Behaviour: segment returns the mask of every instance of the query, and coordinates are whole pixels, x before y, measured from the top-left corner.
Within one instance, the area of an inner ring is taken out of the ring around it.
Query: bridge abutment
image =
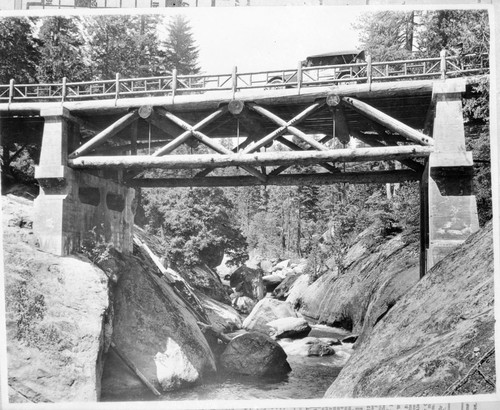
[[[424,243],[422,247],[425,254],[421,260],[427,266],[420,266],[422,275],[468,238],[471,234],[479,229],[476,199],[472,191],[473,169],[472,153],[466,151],[462,109],[462,94],[465,90],[465,82],[461,80],[448,80],[435,83],[433,90],[434,109],[433,136],[435,142],[434,151],[430,156],[423,178],[422,223]]]
[[[92,230],[117,249],[125,253],[132,252],[132,233],[136,203],[135,198],[135,191],[117,182],[67,167],[68,153],[77,147],[79,136],[79,128],[67,110],[61,107],[41,111],[41,115],[45,118],[40,162],[35,171],[35,175],[40,185],[40,194],[35,200],[34,230],[42,250],[59,255],[67,255],[78,250],[86,237],[92,237]]]

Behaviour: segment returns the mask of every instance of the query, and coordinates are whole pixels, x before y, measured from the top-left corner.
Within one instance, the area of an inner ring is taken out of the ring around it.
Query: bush
[[[112,248],[112,244],[106,242],[103,234],[104,230],[103,224],[99,228],[95,226],[89,231],[84,235],[81,246],[81,252],[87,256],[94,264],[99,265],[105,262],[111,258],[110,252]]]

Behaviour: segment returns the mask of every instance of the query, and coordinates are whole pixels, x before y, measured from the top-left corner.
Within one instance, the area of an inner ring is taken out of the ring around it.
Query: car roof
[[[362,52],[362,50],[345,50],[343,51],[339,51],[331,52],[320,54],[309,56],[306,58],[310,58],[329,57],[345,55],[356,55]]]

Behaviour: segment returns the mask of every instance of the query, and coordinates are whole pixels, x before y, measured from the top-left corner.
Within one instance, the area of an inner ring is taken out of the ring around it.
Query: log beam
[[[433,151],[432,147],[427,147],[415,145],[372,148],[343,149],[322,151],[304,151],[296,152],[284,151],[244,154],[235,154],[227,155],[219,154],[171,155],[162,157],[144,156],[89,156],[76,158],[68,161],[70,167],[80,169],[126,169],[149,168],[178,169],[189,169],[204,168],[212,166],[220,167],[235,166],[268,166],[291,165],[311,165],[329,162],[361,162],[387,160],[394,160],[410,158],[428,157]]]
[[[381,142],[369,136],[358,131],[353,131],[352,134],[355,138],[374,147],[385,147],[392,146]],[[411,159],[399,159],[398,162],[417,172],[422,173],[425,167],[421,164]]]
[[[186,123],[166,110],[162,110],[160,113],[170,120],[178,125],[182,128],[186,129],[186,131],[176,138],[158,150],[152,155],[156,157],[168,154],[187,141],[193,134],[193,132],[201,129],[208,124],[221,116],[227,112],[227,106],[223,106],[216,111],[205,118],[193,126],[188,125],[186,128]]]
[[[265,183],[256,178],[249,176],[228,176],[197,178],[177,178],[155,179],[134,179],[126,182],[133,187],[151,188],[158,187],[170,188],[179,187],[221,187],[244,186],[272,185],[283,186],[296,186],[329,185],[337,183],[365,184],[378,183],[382,184],[391,183],[396,183],[406,181],[419,181],[421,177],[421,173],[408,170],[394,170],[390,171],[381,171],[338,173],[334,174],[330,173],[308,174],[286,174],[275,176],[268,176]]]
[[[136,110],[125,115],[92,138],[90,140],[74,151],[69,155],[69,158],[75,158],[85,154],[89,152],[109,139],[125,128],[127,126],[135,121],[139,116],[138,111]]]
[[[256,151],[262,147],[274,141],[278,137],[287,132],[299,138],[310,145],[310,146],[319,150],[327,150],[327,148],[305,133],[297,129],[294,125],[299,123],[326,104],[323,100],[322,102],[316,102],[304,110],[296,116],[287,122],[268,110],[262,107],[252,103],[248,104],[249,108],[279,125],[280,127],[243,151],[244,154],[248,154]]]
[[[183,128],[198,140],[219,154],[233,155],[232,151],[221,144],[202,133],[198,130],[213,120],[227,111],[227,106],[220,109],[215,113],[209,116],[194,126],[192,126],[183,120],[172,114],[167,111],[164,111],[164,115],[170,120],[179,126]],[[249,173],[265,182],[266,176],[251,166],[242,165],[242,168]],[[153,154],[153,156],[157,156],[157,152],[161,152],[166,149],[164,147]],[[180,138],[179,136],[176,140]]]
[[[284,137],[280,137],[276,140],[291,149],[297,151],[305,151],[309,150],[301,147]],[[330,172],[338,172],[339,170],[335,166],[325,163],[319,165]],[[280,166],[272,171],[269,175],[278,175],[290,167],[288,166]],[[324,140],[326,143],[331,137],[326,135],[320,142]]]
[[[235,153],[239,152],[239,150],[244,148],[249,145],[252,141],[252,139],[250,138],[246,138],[243,142],[232,149],[232,152]],[[206,176],[215,169],[217,168],[215,167],[209,167],[197,173],[194,177],[202,177]]]
[[[370,119],[384,126],[390,130],[399,134],[409,140],[418,144],[430,146],[434,145],[434,140],[426,135],[393,118],[379,110],[361,101],[351,97],[343,97],[342,101],[356,111]]]

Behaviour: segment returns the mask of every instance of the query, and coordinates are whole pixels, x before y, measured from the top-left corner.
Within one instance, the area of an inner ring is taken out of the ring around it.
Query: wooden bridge
[[[134,187],[151,187],[328,184],[340,182],[359,183],[392,183],[407,180],[420,181],[422,202],[422,273],[478,228],[475,199],[471,192],[472,156],[466,151],[461,108],[462,94],[470,93],[480,77],[488,74],[488,56],[472,55],[457,57],[442,52],[439,58],[384,62],[368,61],[350,65],[311,67],[250,73],[233,72],[221,75],[179,75],[175,72],[163,77],[124,79],[118,75],[112,81],[68,82],[65,78],[59,84],[0,84],[1,133],[23,130],[41,141],[41,158],[35,174],[42,191],[36,202],[36,231],[43,249],[60,254],[69,253],[78,247],[84,233],[94,226],[104,223],[108,239],[125,252],[131,249],[130,232],[135,211]],[[372,164],[391,160],[402,165],[392,171]],[[347,167],[342,164],[371,163],[373,167]],[[170,169],[185,170],[172,176]]]

